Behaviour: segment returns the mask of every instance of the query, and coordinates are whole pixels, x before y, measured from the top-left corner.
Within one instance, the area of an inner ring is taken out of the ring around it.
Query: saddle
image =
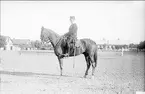
[[[66,43],[67,41],[67,45],[69,45],[68,48],[69,46],[68,51],[69,52],[65,53],[65,55],[66,57],[70,55],[68,54],[74,52],[74,50],[78,49],[82,49],[82,44],[80,40],[69,37],[64,37],[63,35],[62,39],[63,38]]]

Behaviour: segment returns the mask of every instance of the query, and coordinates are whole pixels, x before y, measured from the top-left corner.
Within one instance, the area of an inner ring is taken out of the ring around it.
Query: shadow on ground
[[[52,76],[57,77],[61,75],[53,74],[40,73],[28,72],[22,72],[14,71],[16,72],[8,71],[0,71],[0,74],[10,75],[19,76],[32,76],[30,77],[35,76]],[[62,75],[62,77],[69,77],[73,78],[71,77],[76,78],[82,78],[84,77],[80,77],[74,76],[76,77],[67,75]]]

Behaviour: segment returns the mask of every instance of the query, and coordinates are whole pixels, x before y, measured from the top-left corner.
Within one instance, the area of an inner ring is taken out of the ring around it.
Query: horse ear
[[[44,29],[43,25],[41,29]]]

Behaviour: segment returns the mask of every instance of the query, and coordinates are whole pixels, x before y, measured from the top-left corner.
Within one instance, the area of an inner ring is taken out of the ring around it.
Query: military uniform
[[[74,24],[72,24],[69,28],[69,32],[67,32],[64,36],[68,38],[69,39],[75,39],[76,41],[77,37],[77,30],[78,28],[75,22]]]
[[[68,55],[70,52],[70,43],[73,43],[75,47],[75,44],[77,40],[77,32],[78,28],[76,24],[77,23],[73,23],[69,28],[69,33],[68,31],[65,35],[64,33],[64,36],[66,39],[67,44],[69,48],[68,49]]]

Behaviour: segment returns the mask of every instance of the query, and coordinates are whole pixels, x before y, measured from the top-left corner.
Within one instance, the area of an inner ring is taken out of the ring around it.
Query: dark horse
[[[79,41],[81,42],[79,42],[81,45],[81,47],[76,47],[76,50],[71,51],[73,52],[69,53],[70,58],[72,56],[76,55],[75,56],[82,54],[85,56],[86,64],[87,62],[87,68],[84,76],[85,78],[88,74],[88,71],[91,65],[92,65],[92,76],[94,76],[95,69],[97,65],[97,46],[95,42],[90,39],[80,39]],[[63,60],[62,60],[65,56],[64,54],[66,50],[67,46],[66,45],[67,41],[66,43],[65,38],[62,37],[64,36],[60,36],[53,31],[49,29],[47,29],[43,27],[41,29],[41,33],[40,37],[42,42],[51,42],[51,43],[54,48],[54,52],[57,57],[58,58],[61,72],[61,76],[62,75],[63,65]],[[75,53],[74,55],[74,51],[75,51]]]

